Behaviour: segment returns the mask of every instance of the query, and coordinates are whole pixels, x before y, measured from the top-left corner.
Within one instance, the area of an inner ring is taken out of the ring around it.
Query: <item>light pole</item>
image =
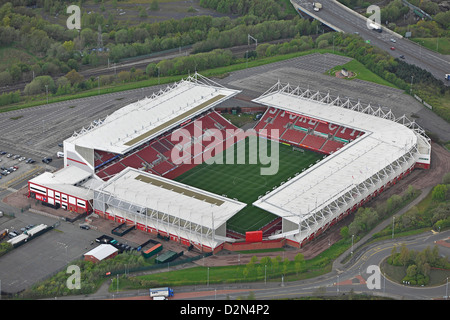
[[[265,265],[265,286],[266,284],[266,266],[268,265]]]
[[[412,92],[413,80],[414,76],[412,74],[411,78],[411,82],[410,93],[412,96]]]
[[[354,240],[354,235],[352,235],[352,241],[351,254],[353,254],[353,250]]]
[[[46,91],[47,103],[48,105],[48,85],[45,85]]]
[[[392,240],[394,238],[394,234],[395,220],[395,216],[393,216],[392,232]]]
[[[448,278],[447,276],[446,289],[446,300],[448,300]]]
[[[158,86],[160,83],[160,67],[157,67],[158,71]]]

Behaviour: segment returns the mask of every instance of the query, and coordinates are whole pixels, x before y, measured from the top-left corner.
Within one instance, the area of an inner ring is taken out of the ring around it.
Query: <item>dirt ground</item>
[[[300,249],[286,246],[284,251],[269,252],[258,254],[253,253],[249,254],[238,253],[224,250],[214,255],[196,262],[200,265],[205,266],[222,266],[248,263],[253,256],[260,258],[265,257],[275,257],[279,255],[283,258],[287,258],[293,260],[298,253],[302,253],[306,259],[310,259],[316,256],[340,239],[340,229],[353,221],[353,214],[326,231],[319,237]],[[444,174],[450,171],[450,153],[440,145],[433,143],[432,145],[431,166],[429,170],[417,169],[378,196],[367,204],[369,206],[375,206],[380,202],[384,201],[394,194],[402,194],[410,184],[421,190],[435,185],[440,183]],[[61,209],[57,210],[43,206],[38,200],[27,198],[27,187],[22,189],[5,197],[3,201],[16,208],[30,208],[38,211],[42,214],[47,214],[58,217],[74,218],[75,214]],[[153,239],[162,243],[165,250],[171,250],[176,252],[183,251],[185,256],[194,256],[200,253],[195,250],[188,252],[186,247],[172,241],[163,241],[155,236],[141,231],[135,230],[119,238],[116,237],[118,241],[136,246],[141,244],[150,239]],[[94,229],[108,235],[111,235],[111,230],[120,224],[112,221],[100,218],[90,217],[88,223]],[[84,221],[80,220],[74,223],[84,223]]]

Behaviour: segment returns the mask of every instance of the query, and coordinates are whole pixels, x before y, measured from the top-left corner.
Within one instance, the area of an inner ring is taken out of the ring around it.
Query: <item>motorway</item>
[[[450,73],[450,56],[443,55],[432,51],[409,40],[400,35],[395,33],[384,27],[382,34],[367,28],[367,19],[354,11],[344,6],[335,0],[321,0],[323,7],[319,12],[313,11],[312,4],[315,0],[291,0],[291,2],[296,8],[336,30],[351,34],[357,32],[365,40],[370,40],[371,44],[384,50],[396,58],[400,58],[401,54],[405,56],[405,62],[418,66],[430,72],[438,79],[443,81],[446,85],[450,85],[450,81],[445,81],[444,78],[445,74]],[[395,39],[395,43],[391,42],[391,39]],[[390,50],[392,46],[396,50]]]

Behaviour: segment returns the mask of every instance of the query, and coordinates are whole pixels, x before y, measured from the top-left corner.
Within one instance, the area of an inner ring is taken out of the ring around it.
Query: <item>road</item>
[[[173,300],[235,300],[241,297],[248,297],[251,293],[256,300],[271,300],[295,298],[318,295],[330,295],[334,296],[353,292],[396,299],[419,300],[428,300],[441,299],[448,294],[447,284],[430,287],[413,287],[394,282],[380,273],[377,282],[372,281],[374,274],[368,267],[379,266],[382,261],[390,255],[393,247],[399,247],[404,244],[411,250],[421,251],[428,247],[432,248],[439,241],[450,239],[450,230],[439,233],[428,231],[418,235],[402,238],[394,238],[366,245],[373,235],[383,229],[392,222],[390,218],[382,222],[368,234],[352,247],[342,254],[334,261],[332,271],[326,274],[315,278],[299,281],[287,282],[282,279],[275,281],[267,274],[269,281],[254,283],[230,284],[216,284],[197,286],[174,287],[175,294]],[[109,283],[105,283],[97,293],[85,296],[66,297],[66,299],[84,299],[88,300],[105,299],[149,299],[148,294],[145,290],[110,293],[108,289]],[[395,214],[395,218],[401,215],[426,197],[431,188],[425,188],[419,197]],[[449,257],[450,251],[450,245],[438,245],[440,255]],[[379,286],[373,288],[369,287],[372,283]]]
[[[313,11],[312,4],[315,0],[291,0],[291,3],[297,8],[326,24],[330,27],[346,33],[353,33],[358,32],[361,37],[366,40],[370,40],[371,45],[381,48],[390,54],[395,58],[399,58],[403,54],[405,57],[404,61],[410,64],[413,64],[428,71],[438,79],[444,81],[445,85],[450,85],[450,81],[445,81],[444,77],[446,73],[450,73],[450,56],[443,55],[432,51],[409,40],[383,27],[383,32],[381,33],[371,30],[367,26],[367,19],[350,9],[344,6],[335,0],[321,0],[323,7],[319,12]],[[391,38],[395,40],[395,43],[391,42]],[[392,46],[396,50],[390,50]]]

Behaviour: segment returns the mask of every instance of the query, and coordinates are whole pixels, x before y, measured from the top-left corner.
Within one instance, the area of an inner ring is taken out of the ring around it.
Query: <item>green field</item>
[[[311,151],[294,151],[292,147],[282,144],[278,144],[279,148],[279,157],[274,157],[273,161],[279,161],[278,170],[276,174],[272,175],[261,175],[260,168],[269,168],[271,163],[264,165],[258,160],[258,164],[249,164],[249,137],[228,149],[234,151],[234,164],[230,164],[226,161],[226,150],[219,155],[222,159],[224,164],[208,164],[204,163],[199,165],[174,180],[220,195],[226,194],[228,198],[234,198],[248,205],[227,222],[227,228],[237,232],[244,233],[247,231],[254,231],[259,229],[274,219],[277,216],[251,205],[260,195],[264,195],[267,191],[279,186],[281,182],[286,181],[289,177],[293,177],[298,172],[312,164],[323,156],[319,154]],[[271,145],[266,139],[258,138],[258,153],[260,146],[266,155],[270,158],[272,157],[271,149]],[[237,164],[237,156],[245,150],[245,164]]]

